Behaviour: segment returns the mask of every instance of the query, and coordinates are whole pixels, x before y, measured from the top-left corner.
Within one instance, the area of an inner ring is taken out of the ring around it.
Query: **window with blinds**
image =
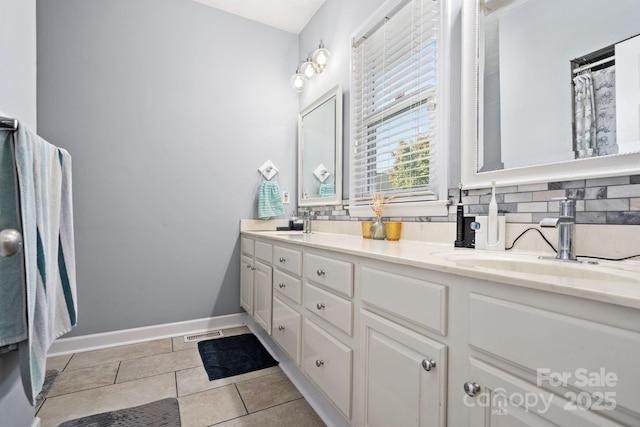
[[[439,84],[440,29],[441,23],[440,0],[410,0],[400,2],[393,13],[388,13],[380,22],[375,23],[353,42],[352,55],[351,111],[353,149],[351,167],[351,205],[370,204],[372,195],[382,193],[393,196],[392,203],[411,201],[438,200],[438,154],[442,144],[439,137]]]

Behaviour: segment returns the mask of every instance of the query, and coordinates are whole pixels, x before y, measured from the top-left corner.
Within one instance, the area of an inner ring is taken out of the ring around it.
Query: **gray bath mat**
[[[181,427],[178,399],[174,398],[168,398],[147,404],[135,407],[93,415],[65,422],[57,427]]]
[[[36,406],[38,407],[46,398],[55,381],[60,373],[60,371],[56,370],[46,370],[43,386],[41,391],[36,398]]]

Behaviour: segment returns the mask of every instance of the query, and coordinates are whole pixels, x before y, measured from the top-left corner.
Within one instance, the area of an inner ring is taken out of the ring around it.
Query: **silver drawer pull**
[[[282,257],[281,258],[280,256],[279,261],[282,263],[286,262],[286,258]]]
[[[321,310],[325,308],[325,304],[321,302],[319,303],[317,303],[316,306],[317,310]]]
[[[317,275],[319,276],[323,276],[325,275],[325,271],[321,268],[317,270]]]
[[[279,288],[281,288],[281,289],[286,287],[287,286],[283,283],[279,283]]]
[[[279,331],[283,331],[285,330],[285,326],[281,325],[279,325],[278,328]]]
[[[425,371],[430,371],[436,366],[436,362],[433,360],[427,357],[422,362],[422,366]]]
[[[481,390],[481,388],[477,383],[473,382],[465,382],[463,386],[464,390],[467,395],[471,397],[475,397]]]
[[[317,367],[320,367],[324,365],[324,361],[322,360],[316,360],[315,363]]]

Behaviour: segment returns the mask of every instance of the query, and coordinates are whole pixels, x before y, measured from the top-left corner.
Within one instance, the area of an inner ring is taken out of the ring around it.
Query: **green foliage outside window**
[[[425,186],[429,184],[429,138],[421,138],[417,142],[409,141],[399,141],[398,148],[394,154],[394,160],[393,171],[389,173],[389,179],[394,189],[413,188]]]

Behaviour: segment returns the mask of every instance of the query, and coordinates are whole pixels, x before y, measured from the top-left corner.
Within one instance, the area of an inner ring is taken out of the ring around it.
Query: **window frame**
[[[440,0],[440,22],[439,43],[436,62],[438,115],[437,119],[438,145],[434,159],[438,165],[438,177],[436,186],[433,190],[438,200],[415,200],[422,197],[402,197],[386,205],[384,212],[384,217],[448,216],[449,212],[448,188],[449,174],[449,164],[450,90],[449,82],[450,58],[450,5],[448,0]],[[350,152],[349,161],[350,168],[349,173],[350,188],[348,209],[351,217],[370,217],[374,216],[368,202],[356,199],[357,192],[355,186],[356,157],[353,152],[357,133],[355,124],[359,121],[354,116],[354,93],[350,90],[350,121],[351,125],[349,147]],[[396,12],[415,0],[387,0],[352,34],[351,41],[350,65],[354,63],[354,51],[353,47],[357,41],[381,28],[388,16],[392,19]],[[350,88],[354,87],[353,70],[350,70]]]

